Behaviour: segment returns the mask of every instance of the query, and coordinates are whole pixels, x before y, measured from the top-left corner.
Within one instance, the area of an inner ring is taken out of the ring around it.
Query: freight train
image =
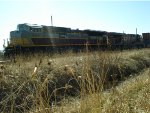
[[[136,33],[137,34],[130,34],[114,32],[111,32],[86,29],[86,30],[73,29],[65,27],[49,26],[33,24],[23,23],[25,24],[18,24],[17,26],[17,30],[11,31],[10,34],[10,38],[8,42],[7,40],[7,46],[3,45],[5,46],[4,50],[4,54],[6,55],[14,53],[24,52],[31,51],[31,52],[36,51],[52,51],[56,50],[61,51],[70,49],[77,50],[75,51],[81,50],[87,47],[88,45],[88,49],[93,49],[91,50],[98,49],[116,49],[121,48],[119,49],[127,48],[140,47],[144,47],[145,44],[147,47],[150,42],[145,41],[149,39],[150,39],[146,33],[142,35],[147,37],[149,38],[144,38],[146,40],[144,41],[143,41],[143,37],[140,35]]]

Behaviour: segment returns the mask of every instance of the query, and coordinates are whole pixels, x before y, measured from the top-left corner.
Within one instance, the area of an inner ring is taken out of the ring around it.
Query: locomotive
[[[146,47],[150,47],[150,33],[142,33],[143,38],[143,42],[145,46]]]
[[[7,40],[7,45],[4,49],[4,53],[6,54],[22,52],[29,51],[33,52],[34,51],[51,51],[58,50],[60,51],[69,49],[78,50],[84,49],[87,45],[90,49],[105,49],[109,48],[113,49],[120,48],[124,48],[143,47],[144,45],[142,36],[136,33],[137,34],[130,34],[114,32],[107,32],[107,31],[84,29],[86,30],[73,29],[65,27],[50,26],[33,24],[23,23],[25,24],[18,24],[17,26],[17,30],[11,31],[10,34],[10,38],[8,42]]]

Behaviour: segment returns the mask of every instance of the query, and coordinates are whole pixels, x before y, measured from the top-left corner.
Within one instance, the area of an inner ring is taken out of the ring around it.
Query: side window
[[[30,26],[30,31],[33,31],[31,27]]]

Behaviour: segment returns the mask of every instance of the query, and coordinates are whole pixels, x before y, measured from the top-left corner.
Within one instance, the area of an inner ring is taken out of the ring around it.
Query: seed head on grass
[[[31,76],[31,78],[34,78],[36,76],[38,67],[37,66],[36,64],[33,71],[33,72]]]
[[[49,59],[47,64],[49,65],[53,65],[52,64],[54,61],[51,59]]]
[[[64,71],[66,71],[68,75],[74,76],[75,71],[74,70],[73,68],[68,65],[65,65],[64,67]]]

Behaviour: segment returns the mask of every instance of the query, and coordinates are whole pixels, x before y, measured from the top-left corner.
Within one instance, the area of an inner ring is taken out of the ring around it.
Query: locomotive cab
[[[35,27],[35,25],[32,27],[27,24],[20,24],[17,26],[17,30],[13,31],[10,32],[10,43],[11,45],[16,47],[17,46],[23,47],[31,45],[30,46],[34,45],[33,44],[31,40],[32,34],[34,32],[36,32],[37,33],[41,31],[42,29],[41,30],[42,27],[36,25]]]

